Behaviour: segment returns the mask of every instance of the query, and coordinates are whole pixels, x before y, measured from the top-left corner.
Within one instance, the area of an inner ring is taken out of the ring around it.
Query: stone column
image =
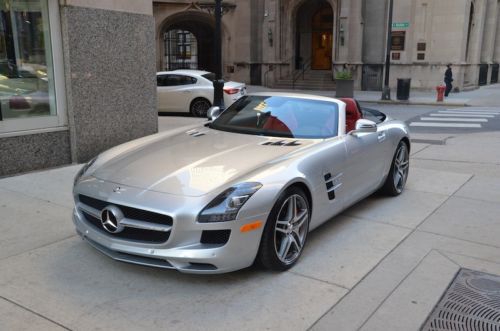
[[[337,62],[344,63],[349,60],[349,46],[351,42],[351,35],[352,31],[351,30],[350,21],[351,9],[350,2],[346,1],[340,1],[340,8],[339,13],[340,27],[339,25],[340,32],[344,37],[345,41],[343,45],[340,43],[338,44],[339,49],[337,55]]]
[[[350,3],[349,17],[348,20],[349,21],[350,39],[348,43],[349,47],[347,63],[348,62],[352,65],[353,77],[355,81],[355,89],[361,89],[362,65],[363,43],[363,38],[362,11],[363,7],[362,4],[362,0],[351,0]]]
[[[465,86],[477,86],[479,77],[479,64],[481,60],[481,53],[483,40],[482,36],[484,31],[486,12],[486,0],[476,0],[474,9],[473,26],[470,36],[468,56],[466,60],[468,62],[469,66],[465,74]]]
[[[497,20],[496,37],[494,50],[493,61],[495,63],[500,63],[500,6],[498,6],[497,11]]]
[[[483,37],[481,57],[481,63],[487,64],[489,65],[488,76],[488,83],[491,79],[491,64],[493,63],[493,59],[495,48],[495,42],[498,22],[498,0],[488,0],[487,5],[484,30]]]
[[[483,35],[481,58],[481,63],[491,63],[493,56],[495,45],[495,39],[497,30],[498,8],[498,0],[488,0],[487,5],[485,20],[485,25]]]
[[[61,14],[66,82],[69,126],[73,162],[84,162],[106,149],[127,141],[157,132],[158,122],[156,104],[155,49],[155,35],[152,2],[129,0],[66,0],[61,2]]]

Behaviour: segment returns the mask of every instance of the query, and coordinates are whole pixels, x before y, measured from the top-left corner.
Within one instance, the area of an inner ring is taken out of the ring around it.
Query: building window
[[[60,126],[65,124],[63,104],[56,101],[56,84],[57,76],[62,74],[62,68],[56,69],[54,65],[54,44],[60,45],[60,30],[58,35],[51,31],[50,27],[60,25],[58,14],[57,1],[49,0],[5,0],[0,2],[0,133],[37,129]],[[54,36],[59,39],[54,43]],[[57,65],[62,66],[61,60]]]

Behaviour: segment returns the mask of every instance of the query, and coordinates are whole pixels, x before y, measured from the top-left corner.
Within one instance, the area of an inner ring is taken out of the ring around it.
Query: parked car
[[[127,143],[103,153],[85,165],[75,177],[74,193],[75,203],[73,218],[77,233],[96,249],[116,260],[192,273],[221,273],[248,267],[256,260],[269,269],[286,270],[297,262],[306,243],[308,232],[377,190],[396,196],[403,192],[409,171],[410,142],[408,128],[404,122],[394,120],[375,110],[360,109],[353,99],[338,100],[330,98],[297,94],[269,93],[245,95],[222,113],[215,107],[209,110],[211,122],[165,132]]]
[[[0,76],[0,115],[2,119],[30,116],[50,115],[50,108],[48,90],[48,80],[46,72],[41,68],[36,70],[29,66],[17,67],[14,75],[9,73],[7,64],[3,62],[0,67],[4,71]]]
[[[206,117],[208,110],[213,103],[213,80],[216,78],[214,74],[206,71],[183,69],[185,70],[165,71],[157,73],[157,88],[158,112],[189,112],[195,116],[200,117]],[[242,96],[246,95],[246,84],[229,81],[224,83],[224,104],[227,108]]]
[[[2,119],[31,116],[43,116],[50,115],[50,99],[47,91],[35,91],[34,92],[28,93],[9,95],[0,92],[0,110]]]

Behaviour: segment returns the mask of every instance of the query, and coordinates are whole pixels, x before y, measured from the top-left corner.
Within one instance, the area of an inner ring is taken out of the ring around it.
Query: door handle
[[[385,140],[386,136],[386,135],[385,131],[381,131],[383,132],[379,132],[378,135],[378,141],[381,142]]]

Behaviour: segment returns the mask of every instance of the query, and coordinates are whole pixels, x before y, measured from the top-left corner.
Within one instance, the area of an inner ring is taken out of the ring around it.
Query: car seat
[[[273,110],[271,115],[267,119],[263,126],[264,129],[268,130],[281,132],[290,133],[296,130],[298,125],[298,122],[294,115],[293,109],[288,106],[284,106]]]
[[[355,129],[355,127],[357,120],[361,119],[362,117],[360,110],[358,108],[357,104],[354,99],[350,98],[340,98],[339,100],[343,101],[346,105],[346,133],[347,133]]]

